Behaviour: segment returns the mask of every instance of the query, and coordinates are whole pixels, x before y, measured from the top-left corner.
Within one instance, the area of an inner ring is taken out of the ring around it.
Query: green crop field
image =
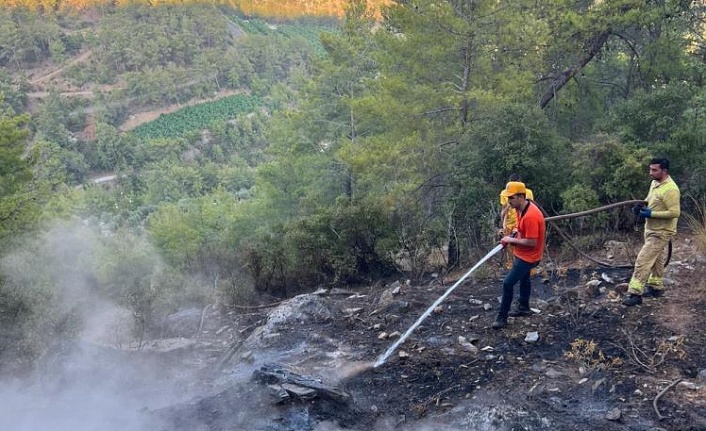
[[[188,132],[206,129],[213,123],[226,121],[233,118],[239,114],[252,112],[262,105],[262,100],[257,96],[236,95],[223,98],[215,101],[187,107],[173,113],[162,115],[158,119],[142,125],[132,130],[135,135],[143,139],[169,138],[181,136]]]
[[[325,52],[318,35],[322,32],[338,32],[339,30],[336,25],[328,21],[312,22],[304,20],[294,20],[282,22],[271,23],[259,18],[252,18],[246,19],[235,13],[225,14],[231,22],[241,28],[246,34],[259,35],[277,36],[289,38],[301,37],[311,44],[317,54],[324,56]]]

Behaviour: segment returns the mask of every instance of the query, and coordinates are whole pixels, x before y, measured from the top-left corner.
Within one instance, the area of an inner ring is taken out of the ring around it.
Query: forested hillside
[[[394,2],[377,13],[363,0],[348,0],[342,20],[334,19],[342,2],[278,2],[277,14],[269,10],[275,2],[241,2],[238,9],[225,5],[158,2],[107,6],[67,0],[39,3],[27,0],[22,8],[0,7],[0,230],[3,242],[0,314],[0,367],[24,368],[60,335],[75,335],[81,326],[82,307],[67,307],[68,297],[99,298],[119,304],[135,317],[134,335],[139,338],[159,332],[161,317],[186,305],[247,305],[268,295],[282,298],[323,286],[339,286],[399,273],[415,279],[429,272],[463,267],[493,245],[498,224],[498,194],[511,173],[519,173],[535,192],[536,200],[550,213],[572,212],[645,196],[648,184],[645,166],[651,156],[669,157],[688,212],[703,208],[706,185],[702,179],[706,165],[704,7],[700,3],[611,0],[591,3],[560,1],[480,1]],[[633,217],[627,209],[565,225],[588,248],[633,227]],[[133,129],[123,126],[138,114],[164,109],[162,117]],[[323,15],[284,19],[309,7]],[[568,253],[560,237],[549,236],[551,248]],[[44,247],[49,244],[66,246],[62,254]]]
[[[199,4],[215,4],[237,9],[246,14],[275,18],[289,18],[307,16],[317,16],[340,17],[345,14],[346,0],[194,0],[5,0],[5,4],[10,7],[19,7],[42,11],[79,11],[99,7],[113,6],[126,7],[138,5],[165,6],[173,5],[180,6]],[[370,9],[378,16],[382,6],[390,4],[391,0],[370,0],[368,4]]]

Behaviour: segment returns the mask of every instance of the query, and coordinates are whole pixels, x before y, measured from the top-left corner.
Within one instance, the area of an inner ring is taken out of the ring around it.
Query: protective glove
[[[644,217],[645,218],[651,218],[652,216],[652,209],[648,208],[644,208],[640,210],[640,216]]]

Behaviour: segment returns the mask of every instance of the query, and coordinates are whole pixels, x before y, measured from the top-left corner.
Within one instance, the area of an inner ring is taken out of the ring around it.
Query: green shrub
[[[285,224],[257,236],[255,241],[246,246],[246,260],[257,290],[280,296],[289,296],[322,284],[356,283],[370,280],[370,278],[390,273],[394,268],[390,259],[391,252],[382,245],[392,243],[389,239],[393,235],[387,216],[381,207],[368,203],[351,203],[343,198],[332,208],[306,218]]]

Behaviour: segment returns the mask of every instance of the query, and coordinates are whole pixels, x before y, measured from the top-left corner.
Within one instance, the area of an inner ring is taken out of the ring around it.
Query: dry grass
[[[696,242],[699,251],[706,254],[706,202],[694,200],[695,204],[695,208],[694,214],[685,214],[685,218],[690,228]]]

